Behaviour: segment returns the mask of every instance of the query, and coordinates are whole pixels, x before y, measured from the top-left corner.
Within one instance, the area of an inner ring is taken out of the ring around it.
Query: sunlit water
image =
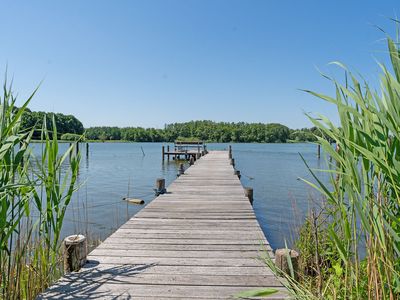
[[[81,144],[82,158],[79,176],[80,188],[69,207],[63,229],[63,236],[74,233],[84,233],[96,238],[104,239],[114,231],[129,218],[144,207],[125,203],[122,198],[126,196],[143,199],[148,203],[155,198],[153,190],[156,179],[160,177],[165,178],[167,185],[176,179],[178,164],[173,161],[163,163],[161,155],[161,143],[90,143],[89,153],[87,157],[85,148]],[[286,239],[288,246],[292,243],[296,230],[311,206],[320,202],[319,194],[298,178],[311,180],[311,176],[300,156],[300,152],[311,168],[321,168],[322,161],[316,158],[316,146],[311,144],[231,144],[237,169],[241,171],[242,176],[241,181],[244,186],[254,187],[254,209],[258,220],[273,248],[283,247]],[[208,149],[227,149],[228,144],[208,144]],[[68,144],[62,144],[60,150],[65,150]]]

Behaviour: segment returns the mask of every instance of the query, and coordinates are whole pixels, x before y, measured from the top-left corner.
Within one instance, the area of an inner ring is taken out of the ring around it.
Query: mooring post
[[[229,145],[229,159],[232,159],[232,147],[233,146]]]
[[[162,149],[162,161],[164,161],[164,159],[165,147],[163,144]]]
[[[89,154],[89,144],[87,141],[86,146],[86,155],[88,158]]]
[[[65,272],[73,272],[77,271],[86,263],[87,259],[87,246],[86,237],[82,235],[70,235],[64,239],[63,243],[64,247],[64,266]]]
[[[197,153],[196,154],[196,160],[198,160],[201,156],[199,152]]]
[[[317,158],[320,158],[320,155],[321,147],[319,143],[317,146]]]
[[[169,151],[170,153],[170,147],[168,144],[167,149],[167,156],[168,162],[170,160],[170,156]]]
[[[192,165],[194,165],[194,157],[192,156],[190,156],[189,164]]]
[[[235,170],[234,173],[234,175],[237,175],[240,180],[241,176],[241,175],[239,170]]]
[[[163,178],[158,178],[156,181],[156,186],[155,193],[157,197],[158,195],[166,193],[165,183],[165,179]]]
[[[235,166],[235,162],[234,158],[231,158],[230,163],[230,165]]]
[[[245,196],[250,200],[248,201],[252,204],[250,205],[253,205],[253,188],[249,187],[246,187],[245,190]]]
[[[79,152],[79,142],[76,142],[76,154],[80,153]]]
[[[184,174],[184,164],[182,163],[180,163],[179,170],[179,174],[182,175]]]
[[[275,264],[280,270],[289,275],[291,275],[291,273],[288,260],[290,259],[291,260],[291,264],[293,268],[293,274],[296,280],[298,273],[298,266],[299,254],[297,251],[290,249],[282,248],[284,249],[277,249],[275,252]]]

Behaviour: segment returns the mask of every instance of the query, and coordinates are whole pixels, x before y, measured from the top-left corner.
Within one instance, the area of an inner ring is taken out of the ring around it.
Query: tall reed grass
[[[308,116],[311,121],[323,134],[325,138],[317,137],[324,153],[333,159],[328,172],[330,176],[330,184],[326,185],[319,179],[316,170],[310,170],[317,184],[307,182],[320,192],[326,202],[326,209],[323,223],[316,216],[307,220],[301,236],[302,250],[308,253],[312,262],[312,272],[301,271],[297,280],[275,268],[271,260],[267,260],[267,264],[278,274],[286,277],[285,283],[295,298],[302,299],[400,299],[400,120],[400,56],[399,43],[388,36],[387,41],[391,69],[380,63],[379,91],[375,90],[363,79],[355,75],[340,63],[335,63],[346,72],[346,79],[343,84],[329,77],[337,91],[334,96],[324,95],[310,91],[307,92],[336,106],[340,122],[337,127],[330,119],[320,115],[316,117]],[[331,145],[330,140],[336,141],[336,148]],[[306,251],[306,244],[313,249]]]
[[[65,153],[59,154],[56,128],[54,118],[52,129],[43,127],[41,131],[42,142],[34,147],[42,147],[40,157],[35,157],[30,144],[34,129],[24,132],[20,130],[21,119],[36,90],[20,108],[15,107],[16,100],[6,80],[3,89],[3,95],[0,99],[0,299],[33,299],[51,283],[63,273],[60,252],[60,234],[66,209],[76,188],[76,182],[80,159],[79,154],[72,155],[75,145],[71,146]],[[70,162],[66,161],[70,156]]]

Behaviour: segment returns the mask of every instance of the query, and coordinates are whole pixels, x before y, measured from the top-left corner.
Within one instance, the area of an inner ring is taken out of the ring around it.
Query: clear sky
[[[141,1],[4,1],[0,0],[2,12],[0,18],[1,43],[0,48],[0,72],[4,73],[7,65],[9,76],[14,76],[14,89],[22,100],[43,80],[40,90],[30,105],[30,109],[60,112],[77,116],[86,127],[98,125],[161,127],[166,123],[205,119],[217,121],[278,122],[293,128],[310,126],[303,112],[320,112],[335,119],[335,110],[326,103],[300,91],[304,89],[333,93],[330,84],[319,75],[317,68],[329,74],[342,77],[329,62],[338,60],[367,75],[367,79],[374,83],[378,70],[374,60],[384,58],[385,43],[381,40],[385,35],[374,26],[380,26],[392,33],[395,26],[388,18],[400,13],[400,1],[266,1],[245,0],[241,1],[204,0],[158,1],[147,0]]]

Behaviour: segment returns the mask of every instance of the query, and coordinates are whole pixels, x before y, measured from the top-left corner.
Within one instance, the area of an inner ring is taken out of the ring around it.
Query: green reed
[[[324,153],[333,160],[328,171],[330,175],[330,184],[326,185],[317,178],[316,171],[310,170],[317,184],[306,182],[316,188],[326,200],[327,218],[318,228],[323,228],[321,245],[313,248],[326,257],[322,266],[320,256],[314,255],[313,260],[317,266],[313,271],[313,275],[301,273],[298,280],[283,274],[273,266],[272,261],[267,259],[267,264],[286,279],[285,283],[296,298],[301,299],[396,299],[400,298],[400,111],[400,58],[399,43],[388,37],[387,40],[392,72],[384,64],[379,64],[381,72],[379,86],[379,91],[372,89],[366,81],[355,75],[340,63],[334,63],[345,71],[346,79],[343,84],[326,76],[333,84],[336,91],[335,96],[329,96],[309,91],[307,92],[336,106],[340,122],[339,127],[324,116],[308,116],[311,121],[323,134],[323,138],[317,137]],[[336,141],[336,147],[332,146],[330,141]],[[314,236],[310,235],[310,240],[317,241]],[[316,278],[310,285],[310,277]],[[305,226],[310,226],[309,220]],[[323,273],[319,267],[323,267]]]
[[[3,95],[0,99],[0,298],[9,299],[33,299],[51,283],[59,277],[63,272],[62,268],[60,246],[60,234],[64,217],[67,207],[76,188],[76,182],[80,159],[79,155],[72,155],[75,145],[71,146],[66,152],[60,155],[58,147],[57,132],[54,118],[51,129],[46,128],[46,124],[41,130],[42,134],[42,150],[39,159],[34,156],[30,144],[34,129],[23,132],[20,128],[21,121],[23,114],[36,91],[29,98],[20,108],[15,107],[16,99],[6,82],[3,89]],[[70,157],[69,165],[65,160]]]

